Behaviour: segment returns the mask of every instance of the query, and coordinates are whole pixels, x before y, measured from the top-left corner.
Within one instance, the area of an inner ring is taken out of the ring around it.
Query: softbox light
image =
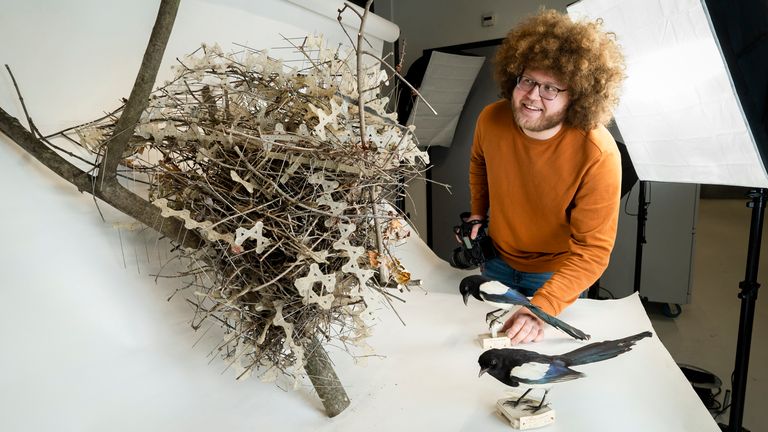
[[[433,107],[429,107],[416,97],[407,124],[417,126],[414,132],[418,139],[420,147],[440,146],[445,147],[451,146],[456,128],[463,110],[466,99],[486,58],[479,56],[462,55],[433,51],[429,58],[429,62],[418,90],[422,95]]]
[[[713,184],[768,188],[766,124],[766,87],[768,48],[766,37],[766,1],[679,0],[582,0],[568,6],[568,13],[575,18],[601,19],[605,30],[615,33],[627,59],[626,79],[615,117],[640,180]]]

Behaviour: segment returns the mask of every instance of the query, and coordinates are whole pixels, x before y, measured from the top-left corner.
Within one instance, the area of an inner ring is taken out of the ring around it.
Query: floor
[[[716,399],[722,403],[725,391],[731,388],[730,377],[734,367],[741,301],[738,297],[739,283],[745,279],[746,261],[751,212],[746,206],[746,199],[701,199],[695,239],[694,272],[691,304],[682,305],[682,312],[677,318],[669,318],[663,314],[659,304],[647,304],[647,310],[659,337],[677,362],[693,365],[712,372],[723,381],[722,392]],[[752,340],[745,407],[742,425],[753,432],[768,431],[768,412],[766,408],[768,376],[768,309],[765,297],[758,295]],[[760,257],[758,281],[764,284],[768,273],[768,228],[763,233],[763,252]],[[721,423],[728,423],[730,413],[726,412],[716,419]]]

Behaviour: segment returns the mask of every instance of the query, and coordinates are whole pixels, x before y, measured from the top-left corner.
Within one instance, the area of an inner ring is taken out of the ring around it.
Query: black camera
[[[470,216],[469,212],[460,213],[461,225],[454,226],[454,232],[460,241],[461,245],[452,251],[449,261],[450,265],[456,268],[463,269],[473,269],[488,260],[498,256],[497,252],[493,245],[491,237],[486,234],[487,222],[479,220],[467,221]],[[474,240],[470,237],[474,225],[481,225]]]

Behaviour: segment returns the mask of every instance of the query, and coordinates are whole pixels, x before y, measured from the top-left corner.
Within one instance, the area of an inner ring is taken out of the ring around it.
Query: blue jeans
[[[481,267],[481,273],[485,276],[503,283],[508,286],[513,288],[526,296],[530,297],[547,281],[551,278],[554,272],[544,272],[538,273],[518,271],[509,266],[502,258],[497,257],[485,262]]]

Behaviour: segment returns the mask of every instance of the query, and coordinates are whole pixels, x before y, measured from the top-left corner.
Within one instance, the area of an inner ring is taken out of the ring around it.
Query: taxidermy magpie
[[[478,360],[481,369],[478,376],[487,373],[508,386],[516,387],[522,384],[529,386],[539,386],[581,378],[586,375],[569,367],[597,362],[613,358],[623,353],[630,351],[636,342],[652,335],[648,330],[626,338],[593,343],[561,355],[546,355],[531,351],[519,349],[491,349],[482,353]],[[541,403],[531,411],[535,412],[541,409],[550,389],[546,388]],[[516,407],[524,397],[531,391],[531,387],[517,401],[509,402]]]
[[[464,278],[460,283],[459,289],[466,306],[470,295],[480,300],[500,308],[487,314],[486,319],[491,321],[491,325],[515,305],[524,306],[543,321],[577,339],[582,340],[588,340],[590,336],[560,320],[550,315],[531,303],[524,295],[500,282],[493,280],[481,275],[472,275]],[[500,316],[494,316],[498,311],[504,311]]]

